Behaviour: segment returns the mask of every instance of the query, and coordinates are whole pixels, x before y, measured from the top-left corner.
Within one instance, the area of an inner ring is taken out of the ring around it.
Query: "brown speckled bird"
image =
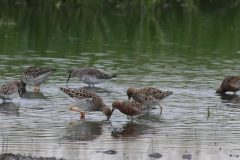
[[[20,96],[19,88],[20,86],[20,82],[18,81],[12,81],[14,82],[10,82],[3,84],[0,88],[0,97],[5,103],[5,100],[12,100],[17,94],[18,92]]]
[[[227,77],[223,80],[221,85],[217,91],[215,92],[218,93],[224,93],[228,91],[235,92],[235,93],[240,90],[240,77],[238,76],[229,76]]]
[[[151,107],[157,105],[159,105],[161,109],[161,113],[163,107],[160,105],[159,104],[161,100],[170,95],[174,93],[171,91],[162,91],[158,89],[150,87],[143,88],[139,89],[133,88],[135,87],[131,87],[127,90],[127,94],[130,101],[131,97],[136,101],[143,104],[144,106]]]
[[[144,114],[149,112],[153,109],[157,109],[153,107],[147,107],[138,102],[131,100],[126,100],[121,102],[119,101],[113,102],[112,105],[112,112],[116,109],[117,109],[124,114],[125,114],[132,117],[133,116],[139,115],[140,114]]]
[[[38,86],[38,90],[40,90],[40,87],[39,86],[47,80],[49,76],[53,74],[55,71],[55,69],[45,69],[40,67],[30,66],[32,67],[28,67],[25,71],[23,71],[21,78],[22,82],[28,85],[34,85],[35,91],[37,90],[36,86]]]
[[[108,79],[110,79],[116,77],[115,75],[109,75],[98,70],[93,68],[79,68],[71,67],[69,70],[69,76],[67,82],[67,84],[69,80],[72,75],[75,75],[81,80],[85,83],[89,85],[90,88],[90,85],[93,85],[94,88],[94,84],[98,84],[107,80]]]
[[[69,99],[71,101],[75,104],[71,106],[70,109],[74,111],[79,112],[81,113],[81,117],[84,118],[85,116],[86,111],[102,111],[108,119],[111,117],[112,113],[112,111],[110,107],[106,105],[105,104],[100,96],[98,96],[95,92],[85,89],[74,89],[72,90],[60,87],[59,86],[60,91],[62,91]],[[73,109],[76,105],[83,110],[84,110],[84,112],[79,110]]]

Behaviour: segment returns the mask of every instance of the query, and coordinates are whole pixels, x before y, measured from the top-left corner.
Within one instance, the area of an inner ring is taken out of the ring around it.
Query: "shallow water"
[[[193,159],[225,159],[231,157],[237,158],[240,153],[239,143],[240,111],[240,99],[239,94],[228,93],[221,95],[214,93],[225,76],[232,75],[238,75],[240,69],[238,60],[240,56],[239,39],[239,22],[233,19],[239,16],[239,12],[217,15],[200,11],[192,17],[194,22],[186,20],[191,13],[186,13],[173,17],[165,13],[167,17],[159,17],[152,15],[153,19],[141,14],[142,23],[135,19],[131,22],[125,20],[131,13],[126,13],[107,11],[100,12],[93,25],[94,12],[81,10],[76,19],[69,19],[60,14],[67,11],[52,11],[49,17],[52,21],[47,20],[48,11],[35,10],[17,7],[20,16],[8,14],[6,18],[8,23],[1,24],[0,47],[0,84],[13,80],[20,79],[21,73],[26,67],[33,65],[49,68],[56,68],[57,70],[41,87],[40,92],[34,92],[33,86],[28,86],[22,97],[17,96],[11,103],[0,103],[0,131],[1,135],[0,144],[2,151],[40,156],[53,156],[72,159],[151,159],[147,154],[155,152],[162,154],[161,159],[186,159],[190,153]],[[71,88],[86,88],[98,93],[109,107],[116,100],[127,100],[126,90],[131,86],[138,88],[150,86],[165,90],[173,91],[173,95],[162,101],[163,111],[161,116],[159,107],[148,114],[135,117],[133,122],[116,109],[109,122],[101,112],[87,112],[85,120],[80,120],[80,114],[69,109],[72,104],[58,89],[59,86]],[[76,77],[71,78],[67,86],[66,82],[68,77],[67,70],[70,66],[85,67],[93,67],[110,74],[114,74],[118,77],[90,88]],[[114,154],[107,154],[109,150],[115,150]],[[211,115],[208,118],[208,107]],[[229,17],[229,23],[224,23]],[[226,25],[214,26],[222,23]],[[7,12],[11,12],[11,7]],[[180,22],[178,16],[182,18]],[[67,21],[69,26],[65,26]]]

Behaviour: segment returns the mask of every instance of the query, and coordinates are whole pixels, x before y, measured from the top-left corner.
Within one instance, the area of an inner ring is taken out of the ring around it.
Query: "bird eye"
[[[115,107],[115,104],[111,105],[114,107]]]

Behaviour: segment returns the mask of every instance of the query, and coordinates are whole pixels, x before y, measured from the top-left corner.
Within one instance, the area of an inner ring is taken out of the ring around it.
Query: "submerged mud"
[[[42,157],[30,156],[18,154],[6,153],[0,155],[0,160],[67,160],[64,158],[48,157]]]

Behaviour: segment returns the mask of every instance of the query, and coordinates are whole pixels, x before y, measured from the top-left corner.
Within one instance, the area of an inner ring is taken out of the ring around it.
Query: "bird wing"
[[[145,99],[146,98],[152,99],[150,98],[158,99],[162,99],[172,94],[174,92],[170,91],[164,91],[154,88],[150,87],[146,87],[146,88],[139,89],[139,92],[145,95]]]
[[[238,76],[230,76],[226,78],[225,79],[226,83],[223,83],[225,86],[222,87],[229,89],[228,90],[234,91],[238,91],[240,88],[240,77]]]
[[[30,66],[32,67],[28,67],[24,72],[23,70],[23,74],[28,75],[26,76],[31,76],[35,78],[41,75],[51,71],[55,71],[55,69],[45,69],[40,67]]]
[[[112,78],[117,76],[115,76],[109,75],[96,69],[92,68],[88,68],[87,71],[88,74],[93,75],[98,79],[107,79]]]
[[[96,97],[97,96],[96,93],[93,92],[85,89],[75,89],[71,91],[73,92],[72,93],[74,97],[81,99],[88,99],[86,98],[90,99],[91,97],[91,99]]]
[[[14,83],[10,82],[8,83],[6,83],[2,85],[0,89],[0,93],[7,95],[9,95],[17,91],[17,87]]]
[[[133,100],[126,100],[128,101],[123,101],[122,105],[123,103],[123,106],[129,106],[135,109],[135,110],[139,110],[138,111],[150,109],[150,107],[147,107],[138,102],[137,102]]]

